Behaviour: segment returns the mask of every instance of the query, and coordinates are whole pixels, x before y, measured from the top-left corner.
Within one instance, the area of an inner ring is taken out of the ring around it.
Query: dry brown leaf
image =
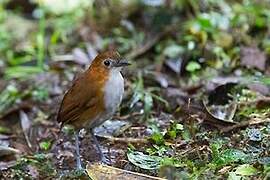
[[[93,164],[88,164],[86,170],[91,179],[95,180],[104,179],[117,180],[121,179],[138,180],[165,180],[165,179],[157,177],[155,177],[139,173],[129,171],[113,167],[97,163]]]

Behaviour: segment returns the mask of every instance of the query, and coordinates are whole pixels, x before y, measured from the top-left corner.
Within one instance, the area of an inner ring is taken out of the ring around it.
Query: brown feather
[[[67,124],[73,125],[76,129],[80,129],[86,126],[90,126],[95,122],[90,122],[95,120],[99,115],[105,111],[104,98],[104,89],[105,84],[108,79],[109,71],[101,64],[105,58],[111,58],[120,58],[119,54],[114,52],[108,52],[99,55],[95,58],[88,70],[86,71],[79,77],[75,80],[72,86],[67,92],[64,97],[59,110],[57,121],[62,123],[62,125]]]

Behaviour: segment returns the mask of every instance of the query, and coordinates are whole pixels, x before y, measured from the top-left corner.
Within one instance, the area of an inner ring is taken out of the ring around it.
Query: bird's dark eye
[[[104,63],[105,66],[110,66],[111,62],[109,60],[105,60]]]

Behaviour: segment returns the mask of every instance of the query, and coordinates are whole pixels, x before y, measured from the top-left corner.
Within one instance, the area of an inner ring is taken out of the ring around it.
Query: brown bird
[[[80,129],[85,128],[89,129],[103,161],[104,157],[101,151],[96,138],[93,132],[93,129],[112,117],[114,113],[117,109],[121,102],[124,91],[124,80],[120,72],[123,66],[130,65],[126,60],[122,59],[118,53],[114,51],[110,51],[108,52],[102,53],[95,57],[90,66],[85,72],[74,81],[72,86],[65,94],[60,107],[57,119],[57,121],[61,123],[61,126],[68,124],[73,126],[75,130],[76,154],[77,168],[81,169],[82,167],[80,158],[79,145],[78,133]]]

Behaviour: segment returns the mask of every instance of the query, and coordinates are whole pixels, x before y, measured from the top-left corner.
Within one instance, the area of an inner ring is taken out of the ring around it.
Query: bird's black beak
[[[128,60],[123,59],[119,60],[116,64],[115,62],[114,67],[120,67],[132,65],[127,61]]]

